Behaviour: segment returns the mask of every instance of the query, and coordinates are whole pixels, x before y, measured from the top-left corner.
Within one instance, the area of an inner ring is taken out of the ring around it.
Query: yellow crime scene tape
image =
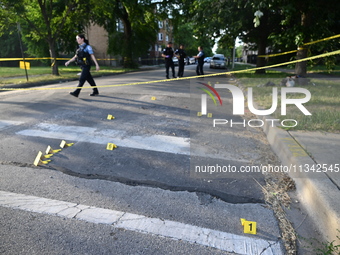
[[[302,47],[298,47],[298,50],[294,50],[286,52],[274,54],[266,55],[259,55],[256,57],[274,57],[288,54],[298,52],[296,51],[301,50],[304,48]],[[332,39],[339,38],[340,36],[340,34],[333,36],[318,40],[303,44],[302,46],[305,46],[310,45],[324,41],[330,40]]]
[[[277,64],[262,67],[252,68],[244,70],[232,71],[205,75],[185,77],[179,78],[168,79],[164,79],[152,81],[138,82],[122,84],[110,85],[105,85],[93,87],[84,87],[89,89],[96,88],[119,87],[123,86],[127,86],[140,85],[157,83],[164,82],[184,80],[200,78],[209,77],[211,77],[223,75],[229,75],[235,73],[240,73],[254,71],[264,69],[272,68],[284,65],[295,64],[293,63],[303,62],[309,60],[321,58],[329,56],[334,55],[340,54],[340,50],[339,50],[331,52],[325,53],[311,57],[306,58]],[[47,88],[35,87],[33,88],[0,88],[0,90],[48,90],[69,89],[75,89],[78,87],[63,87]]]
[[[166,79],[150,81],[121,84],[111,85],[105,85],[93,87],[84,87],[89,89],[98,88],[118,87],[125,86],[141,85],[150,84],[164,82],[184,80],[200,78],[209,77],[211,77],[223,75],[229,75],[235,73],[241,73],[259,70],[264,69],[272,68],[284,65],[295,64],[293,63],[303,62],[309,60],[321,58],[329,56],[334,55],[340,54],[340,50],[339,50],[331,52],[325,53],[311,57],[291,61],[272,65],[268,66],[253,68],[242,70],[225,72],[221,73],[217,73],[205,75],[185,77],[180,78]],[[76,89],[79,87],[54,87],[50,88],[40,87],[36,87],[32,88],[0,88],[0,90],[48,90],[69,89]]]
[[[340,37],[340,34],[333,36],[322,39],[315,41],[310,42],[308,43],[303,44],[305,45],[309,45],[317,43],[324,41],[333,39],[338,38]]]
[[[318,40],[303,44],[303,46],[309,45],[333,39],[338,38],[340,37],[340,34],[336,35]],[[256,57],[271,57],[288,54],[296,52],[302,49],[302,47],[299,47],[298,50],[294,50],[286,52],[268,55],[259,55]],[[71,58],[58,58],[46,57],[42,57],[40,58],[25,58],[25,60],[68,60]],[[24,59],[22,58],[0,58],[0,61],[15,61],[19,60],[21,61]],[[119,60],[115,58],[107,58],[103,59],[96,59],[101,61],[104,60]],[[152,60],[156,59],[157,60],[159,58],[150,58],[144,60]],[[53,61],[53,63],[52,66],[54,63]]]
[[[51,59],[60,60],[68,60],[71,58],[56,58],[46,57],[42,57],[40,58],[0,58],[0,61],[18,61],[18,60],[22,61],[23,59],[28,60],[53,60]],[[110,58],[112,59],[96,59],[99,60],[118,60],[114,58]]]
[[[68,60],[71,58],[57,58],[47,57],[43,57],[41,58],[0,58],[0,61],[17,61],[17,60],[21,61],[26,60],[24,61],[29,60],[53,60],[53,61],[51,65],[52,68],[55,64],[57,59],[58,60]],[[112,59],[96,59],[101,61],[104,60],[118,60],[114,58]]]
[[[266,56],[266,58],[279,56],[293,53],[297,52],[299,50],[294,50],[290,51],[281,53],[266,55],[259,55],[256,57],[261,57],[265,58]]]

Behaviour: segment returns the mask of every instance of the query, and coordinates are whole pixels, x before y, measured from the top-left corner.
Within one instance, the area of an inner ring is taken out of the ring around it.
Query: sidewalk
[[[334,239],[336,244],[340,245],[340,146],[340,134],[329,133],[325,132],[285,131],[279,128],[273,128],[265,127],[264,130],[267,135],[268,140],[274,151],[281,161],[282,165],[291,166],[296,169],[290,172],[289,176],[295,181],[297,194],[301,202],[316,225],[327,241],[332,242]],[[317,74],[308,74],[308,78],[329,78],[329,75]],[[294,74],[294,69],[278,68],[272,68],[275,70]],[[339,77],[331,77],[339,79]]]
[[[296,192],[297,198],[308,214],[306,221],[310,222],[317,227],[324,239],[316,241],[330,243],[334,241],[333,245],[340,245],[340,134],[321,132],[293,131],[286,131],[277,127],[272,128],[270,122],[265,121],[263,129],[267,136],[267,139],[275,153],[281,161],[281,165],[289,167],[289,174],[296,184]],[[308,74],[308,78],[329,78],[329,75],[317,74]],[[272,68],[275,70],[294,74],[294,69]],[[303,221],[294,219],[297,224],[295,228],[299,233],[299,228]],[[340,77],[331,77],[336,78],[340,81]],[[259,120],[264,116],[258,116]],[[303,233],[300,237],[304,238]]]
[[[340,239],[336,237],[340,235],[340,205],[340,155],[339,151],[340,145],[340,134],[336,134],[321,132],[285,131],[276,127],[273,128],[268,125],[264,129],[270,144],[283,165],[290,168],[289,175],[295,181],[298,198],[307,211],[310,217],[324,237],[327,242],[335,241],[334,245],[340,243]]]

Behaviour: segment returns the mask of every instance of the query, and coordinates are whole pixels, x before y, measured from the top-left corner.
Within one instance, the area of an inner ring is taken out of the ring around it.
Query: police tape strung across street
[[[286,52],[273,54],[267,55],[260,55],[256,56],[259,57],[266,58],[279,56],[288,54],[298,52],[296,51],[304,49],[302,48],[304,47],[300,47],[299,46],[297,50],[294,50]],[[310,45],[324,41],[330,40],[333,39],[340,37],[340,34],[337,35],[325,38],[316,41],[308,42],[310,43],[305,43],[301,46],[306,46]]]
[[[267,55],[259,55],[256,57],[264,57],[268,58],[269,57],[273,57],[277,56],[284,55],[296,52],[303,49],[302,47],[298,47],[298,50],[294,50],[286,52],[273,54]],[[312,45],[313,44],[325,41],[338,38],[340,37],[340,34],[339,34],[337,35],[336,35],[318,40],[309,42],[308,43],[304,43],[302,46]],[[70,58],[57,58],[47,57],[43,57],[41,58],[25,58],[25,60],[53,60],[52,66],[53,66],[56,60],[67,60]],[[0,61],[12,61],[21,60],[24,58],[0,58]],[[104,59],[96,59],[99,60],[119,60],[115,58],[106,58]],[[158,58],[150,58],[146,60],[151,60],[156,59]]]
[[[41,58],[23,58],[26,60],[69,60],[69,58],[55,58],[47,57],[43,57]],[[20,61],[24,59],[22,58],[0,58],[0,61],[16,61],[20,60]],[[99,60],[118,60],[113,58],[114,59],[96,59]]]
[[[259,55],[256,57],[265,58],[274,57],[278,56],[285,55],[297,52],[299,50],[294,50],[290,51],[281,53],[266,55]],[[299,49],[301,49],[300,47]]]
[[[338,38],[340,37],[340,34],[337,35],[321,39],[316,41],[312,41],[308,43],[303,44],[304,46],[313,44],[328,40]]]
[[[301,59],[291,61],[272,65],[268,66],[252,68],[243,70],[232,71],[219,73],[209,74],[197,76],[183,77],[179,78],[165,79],[151,81],[139,82],[128,83],[122,84],[110,85],[106,85],[96,86],[97,89],[98,88],[119,87],[124,86],[129,86],[149,84],[165,82],[185,80],[192,79],[208,77],[213,77],[223,75],[229,75],[235,73],[241,73],[259,70],[264,69],[272,68],[280,66],[292,64],[305,61],[310,60],[326,57],[328,56],[340,54],[340,50],[336,50],[336,51],[325,53],[318,55]],[[45,87],[23,88],[12,88],[8,87],[6,88],[0,88],[0,92],[2,90],[47,90],[70,89],[75,89],[78,87],[51,87],[47,88]],[[85,87],[81,89],[85,89],[87,88],[91,89],[96,88],[94,87]]]

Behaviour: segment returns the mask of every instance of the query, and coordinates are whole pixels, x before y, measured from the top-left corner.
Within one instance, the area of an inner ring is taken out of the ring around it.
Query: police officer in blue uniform
[[[197,62],[196,73],[199,77],[199,75],[204,75],[203,71],[203,67],[204,63],[205,54],[203,50],[203,48],[204,47],[200,46],[198,48],[199,53],[197,54],[198,55],[193,57],[196,58],[198,63]]]
[[[171,66],[173,77],[174,78],[176,78],[175,73],[175,69],[173,61],[174,53],[173,49],[172,48],[172,42],[168,42],[167,47],[163,50],[162,55],[165,59],[166,74],[166,78],[169,79],[169,69]]]
[[[73,96],[78,97],[81,90],[86,80],[93,88],[93,93],[90,94],[90,96],[94,96],[99,95],[98,89],[96,88],[96,84],[90,72],[91,65],[91,61],[93,61],[94,62],[96,66],[96,70],[99,72],[100,68],[94,55],[94,53],[92,47],[88,44],[88,40],[86,40],[84,35],[80,34],[76,36],[77,43],[79,44],[79,47],[74,57],[65,63],[65,66],[67,66],[72,62],[76,61],[77,65],[81,66],[81,72],[79,80],[78,88],[74,91],[69,93]]]

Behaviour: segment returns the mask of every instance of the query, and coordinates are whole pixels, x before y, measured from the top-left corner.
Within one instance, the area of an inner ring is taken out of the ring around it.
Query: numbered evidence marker
[[[109,114],[107,117],[108,120],[112,120],[116,118],[114,116]]]
[[[61,151],[61,149],[57,149],[55,150],[50,146],[48,146],[45,153],[49,155],[52,155],[60,151]]]
[[[247,221],[246,219],[240,218],[242,226],[244,226],[244,233],[249,234],[256,234],[256,231],[257,223],[253,221]]]
[[[44,154],[40,151],[39,151],[35,159],[33,164],[36,166],[43,164],[47,164],[52,160],[47,160],[43,161],[42,159],[44,159],[47,157],[42,155]]]
[[[117,145],[116,145],[112,143],[108,143],[106,149],[109,150],[113,150],[117,148]]]
[[[151,97],[151,100],[156,100],[156,97],[152,96],[154,97]]]
[[[75,144],[73,143],[68,143],[64,140],[62,140],[60,146],[62,148],[69,147]]]
[[[202,112],[197,112],[197,116],[200,117],[202,116]],[[208,113],[207,116],[208,118],[212,118],[212,113]]]

